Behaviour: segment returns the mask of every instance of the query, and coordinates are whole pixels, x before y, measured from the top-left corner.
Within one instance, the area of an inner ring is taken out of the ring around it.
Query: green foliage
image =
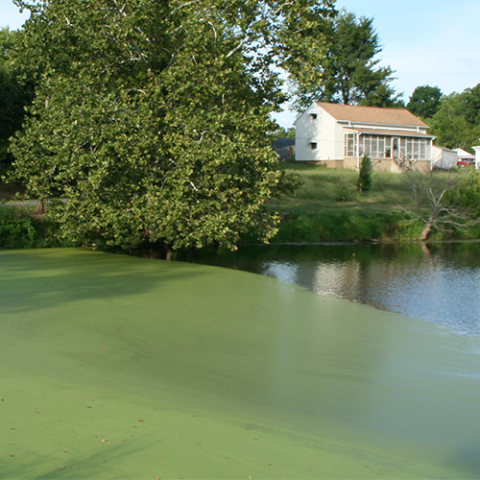
[[[288,1],[220,0],[177,1],[133,0],[125,4],[92,0],[60,0],[28,2],[17,0],[18,5],[31,10],[32,14],[22,33],[20,45],[24,58],[30,58],[44,72],[24,132],[16,136],[11,148],[15,158],[15,176],[26,184],[29,193],[43,199],[62,197],[68,201],[54,205],[48,213],[50,220],[59,225],[64,235],[74,241],[93,241],[129,249],[147,241],[161,243],[168,248],[195,247],[218,243],[234,249],[244,233],[255,231],[257,239],[266,241],[274,235],[279,218],[264,208],[265,200],[277,196],[291,187],[279,165],[271,144],[271,135],[276,126],[269,116],[284,100],[276,67],[302,57],[305,47],[292,37],[293,30],[301,36],[308,29],[310,18],[325,14],[333,8],[331,1],[300,0],[294,4]]]
[[[478,217],[479,207],[477,203],[479,190],[477,178],[469,179],[471,172],[459,170],[452,170],[447,172],[435,171],[425,174],[418,172],[406,172],[405,175],[410,185],[410,194],[409,203],[413,199],[413,206],[408,207],[401,203],[397,203],[411,218],[423,223],[424,229],[416,239],[420,240],[428,240],[434,232],[446,238],[453,237],[460,231],[472,233],[472,228],[479,224],[480,218]],[[463,194],[464,188],[467,193]]]
[[[464,90],[461,94],[456,93],[443,97],[439,109],[429,121],[430,129],[430,133],[437,136],[436,144],[451,148],[461,148],[472,151],[471,147],[478,144],[478,139],[480,135],[480,83],[476,87]]]
[[[365,212],[358,212],[346,210],[334,211],[325,210],[325,211],[303,215],[293,215],[287,218],[280,226],[280,230],[273,242],[299,242],[312,243],[326,241],[358,241],[398,239],[402,234],[402,223],[405,216],[400,212],[377,212],[372,214]]]
[[[432,211],[432,197],[427,195],[429,186],[437,199],[442,191],[461,194],[464,200],[451,199],[445,193],[442,203],[447,209],[451,206],[460,207],[450,211],[461,215],[451,217],[443,216],[431,232],[429,238],[438,240],[456,238],[479,238],[480,230],[480,223],[471,220],[475,213],[468,205],[480,205],[477,199],[479,178],[470,174],[463,176],[461,171],[462,183],[452,182],[455,172],[451,175],[435,172],[432,176],[420,173],[412,175],[377,172],[369,194],[364,196],[353,190],[359,174],[353,171],[328,169],[320,166],[297,164],[286,161],[287,171],[297,173],[302,184],[294,194],[285,195],[269,204],[269,209],[283,213],[279,232],[274,241],[291,242],[346,241],[350,240],[363,241],[370,239],[385,240],[417,240],[425,230],[425,221]],[[412,189],[412,178],[416,179],[417,190],[416,194]],[[468,218],[464,219],[462,213],[468,213]],[[467,187],[472,184],[472,191]]]
[[[338,202],[343,202],[352,201],[355,197],[356,192],[354,192],[350,189],[343,187],[337,191],[335,195],[334,200]]]
[[[51,221],[49,221],[47,217],[34,215],[31,209],[23,207],[4,207],[0,208],[0,248],[3,249],[11,248],[15,249],[36,248],[71,247],[77,247],[83,245],[78,240],[62,234],[58,225]]]
[[[457,205],[462,208],[467,209],[471,212],[472,216],[480,216],[480,174],[476,171],[472,171],[463,177],[462,181],[458,182],[453,188],[446,193],[446,202],[451,205]]]
[[[372,163],[370,158],[368,155],[364,155],[362,159],[357,183],[360,191],[364,193],[369,191],[372,186]]]
[[[317,28],[324,34],[320,37],[328,42],[322,48],[326,49],[327,55],[325,59],[316,58],[320,49],[314,49],[307,65],[302,65],[302,69],[294,68],[288,68],[296,100],[295,107],[298,111],[302,111],[314,101],[322,101],[347,104],[359,104],[372,106],[393,107],[403,107],[403,103],[390,85],[393,72],[390,67],[379,67],[379,60],[376,58],[381,51],[380,41],[373,27],[373,19],[362,17],[358,18],[352,13],[343,10],[327,25],[323,22]]]
[[[389,84],[390,80],[383,83],[379,84],[376,88],[368,93],[367,94],[366,98],[359,101],[359,104],[363,106],[368,106],[386,108],[403,108],[406,106],[401,98],[401,94],[397,94],[394,88]]]
[[[27,210],[11,207],[2,207],[0,210],[0,248],[32,248],[37,246],[40,240],[40,236],[38,233],[38,226]]]
[[[19,33],[15,31],[11,31],[7,28],[0,28],[0,35],[0,147],[0,171],[4,170],[10,165],[13,160],[12,155],[8,153],[9,139],[14,133],[20,129],[25,115],[25,107],[31,103],[34,93],[34,85],[30,71],[30,67],[19,65],[15,60],[15,48],[19,37]]]
[[[438,110],[440,106],[443,94],[438,86],[434,87],[426,85],[424,86],[420,86],[415,89],[410,98],[406,108],[415,115],[425,119],[433,118],[433,116]]]
[[[295,132],[296,132],[295,128],[289,128],[287,129],[283,127],[279,126],[278,126],[273,133],[274,138],[295,138]]]

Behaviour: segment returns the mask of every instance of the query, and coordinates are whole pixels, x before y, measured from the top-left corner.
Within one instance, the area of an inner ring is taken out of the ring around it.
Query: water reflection
[[[177,259],[228,267],[259,273],[290,283],[304,286],[319,294],[339,297],[371,305],[377,308],[441,324],[462,335],[480,336],[480,243],[454,243],[453,244],[413,245],[292,246],[246,247],[235,253],[227,252],[212,254],[203,253],[181,257]]]

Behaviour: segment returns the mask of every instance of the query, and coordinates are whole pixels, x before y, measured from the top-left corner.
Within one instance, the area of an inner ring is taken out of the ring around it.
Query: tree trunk
[[[434,225],[430,221],[426,223],[421,235],[420,235],[419,239],[420,241],[424,241],[427,240],[432,230],[432,226]]]
[[[34,215],[42,215],[45,213],[45,209],[44,202],[42,199],[41,201],[39,201],[33,212]]]

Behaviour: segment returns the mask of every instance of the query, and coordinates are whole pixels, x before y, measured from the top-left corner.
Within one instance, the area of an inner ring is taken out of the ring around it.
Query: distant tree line
[[[480,144],[480,83],[472,88],[468,88],[459,94],[455,92],[449,95],[443,95],[439,87],[420,86],[415,89],[407,105],[407,109],[424,120],[431,127],[429,133],[436,135],[436,144],[449,148],[461,148],[473,153],[472,146]]]

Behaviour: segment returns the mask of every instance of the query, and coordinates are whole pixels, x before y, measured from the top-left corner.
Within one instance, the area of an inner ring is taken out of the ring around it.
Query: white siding
[[[456,167],[457,161],[457,154],[455,151],[435,146],[433,146],[432,151],[432,167],[437,168],[444,169],[448,169]]]
[[[345,150],[344,145],[346,133],[360,130],[371,135],[389,135],[389,131],[394,136],[403,133],[426,134],[428,128],[419,126],[395,125],[355,121],[337,120],[318,104],[314,103],[295,121],[296,131],[296,143],[295,156],[297,161],[320,161],[325,162],[332,161],[331,167],[336,163],[335,167],[341,166],[344,158]],[[347,168],[351,168],[351,158]]]
[[[296,129],[296,160],[303,161],[318,161],[339,159],[343,159],[343,138],[339,139],[335,137],[338,129],[337,121],[327,113],[315,104],[313,104],[299,117],[295,123]],[[336,156],[339,150],[338,145],[339,141],[342,143],[341,148],[342,152],[340,156]],[[312,144],[316,144],[316,148],[312,150]],[[317,118],[311,116],[316,114]]]
[[[342,159],[344,158],[345,148],[345,132],[343,126],[341,125],[337,122],[335,122],[335,136],[336,140],[335,147],[335,154],[334,154],[336,159]]]
[[[339,141],[343,143],[343,139],[337,138],[337,123],[335,119],[329,114],[321,109],[322,127],[319,137],[322,147],[322,156],[321,160],[327,161],[330,160],[343,159],[343,154],[339,157],[336,156],[336,151]]]
[[[312,142],[317,142],[317,148],[318,146],[317,136],[318,128],[318,119],[313,119],[311,114],[318,114],[316,105],[314,104],[307,109],[297,120],[295,123],[296,130],[295,145],[295,156],[296,160],[309,161],[316,160],[319,150],[312,150]]]

